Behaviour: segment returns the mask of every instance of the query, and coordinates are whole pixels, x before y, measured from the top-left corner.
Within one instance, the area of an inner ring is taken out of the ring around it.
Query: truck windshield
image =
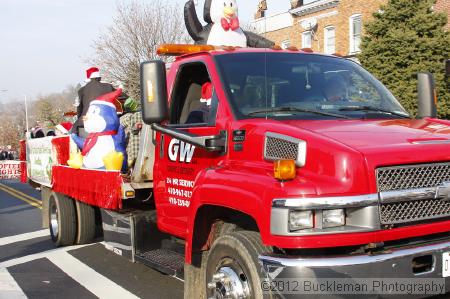
[[[349,60],[326,56],[295,53],[235,53],[231,55],[226,54],[215,56],[235,114],[239,119],[267,117],[281,119],[321,119],[352,118],[409,118],[408,114],[390,92],[377,80],[360,66]]]

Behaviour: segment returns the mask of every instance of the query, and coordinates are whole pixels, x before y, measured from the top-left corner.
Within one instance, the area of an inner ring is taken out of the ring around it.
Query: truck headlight
[[[290,231],[294,231],[303,229],[314,228],[313,211],[301,211],[291,210],[289,213],[289,227]]]
[[[322,227],[324,228],[328,228],[341,226],[345,225],[345,214],[344,209],[335,209],[331,210],[323,210],[322,213]]]

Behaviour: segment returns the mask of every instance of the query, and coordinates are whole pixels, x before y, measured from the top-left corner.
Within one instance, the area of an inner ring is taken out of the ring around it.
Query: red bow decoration
[[[223,28],[225,31],[229,31],[230,29],[233,31],[237,30],[240,26],[239,20],[236,16],[236,18],[231,19],[230,23],[226,18],[222,18],[221,20],[221,24]]]
[[[107,131],[96,133],[89,133],[89,134],[84,143],[82,151],[82,156],[84,156],[93,148],[97,141],[99,136],[116,135],[117,133],[117,131],[113,130],[109,131]]]

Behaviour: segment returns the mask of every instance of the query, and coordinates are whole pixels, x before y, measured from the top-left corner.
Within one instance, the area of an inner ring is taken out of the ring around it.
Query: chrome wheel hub
[[[54,236],[54,237],[58,237],[59,230],[58,219],[58,211],[56,205],[57,204],[55,204],[51,206],[50,211],[50,223],[52,232]]]
[[[250,297],[250,290],[248,281],[246,276],[239,266],[236,272],[233,268],[227,266],[223,266],[217,270],[217,272],[213,275],[212,280],[207,285],[209,290],[209,294],[213,294],[208,299],[242,299]]]

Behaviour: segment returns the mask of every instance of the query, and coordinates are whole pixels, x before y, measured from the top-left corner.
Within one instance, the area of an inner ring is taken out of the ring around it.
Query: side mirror
[[[417,118],[433,117],[433,118],[437,116],[437,107],[436,109],[437,101],[434,79],[432,74],[427,72],[418,73],[418,82],[417,86],[418,94],[418,113]]]
[[[168,119],[168,102],[166,78],[166,69],[164,61],[154,60],[156,61],[143,62],[140,67],[141,91],[142,116],[144,123],[148,124],[159,123]]]

